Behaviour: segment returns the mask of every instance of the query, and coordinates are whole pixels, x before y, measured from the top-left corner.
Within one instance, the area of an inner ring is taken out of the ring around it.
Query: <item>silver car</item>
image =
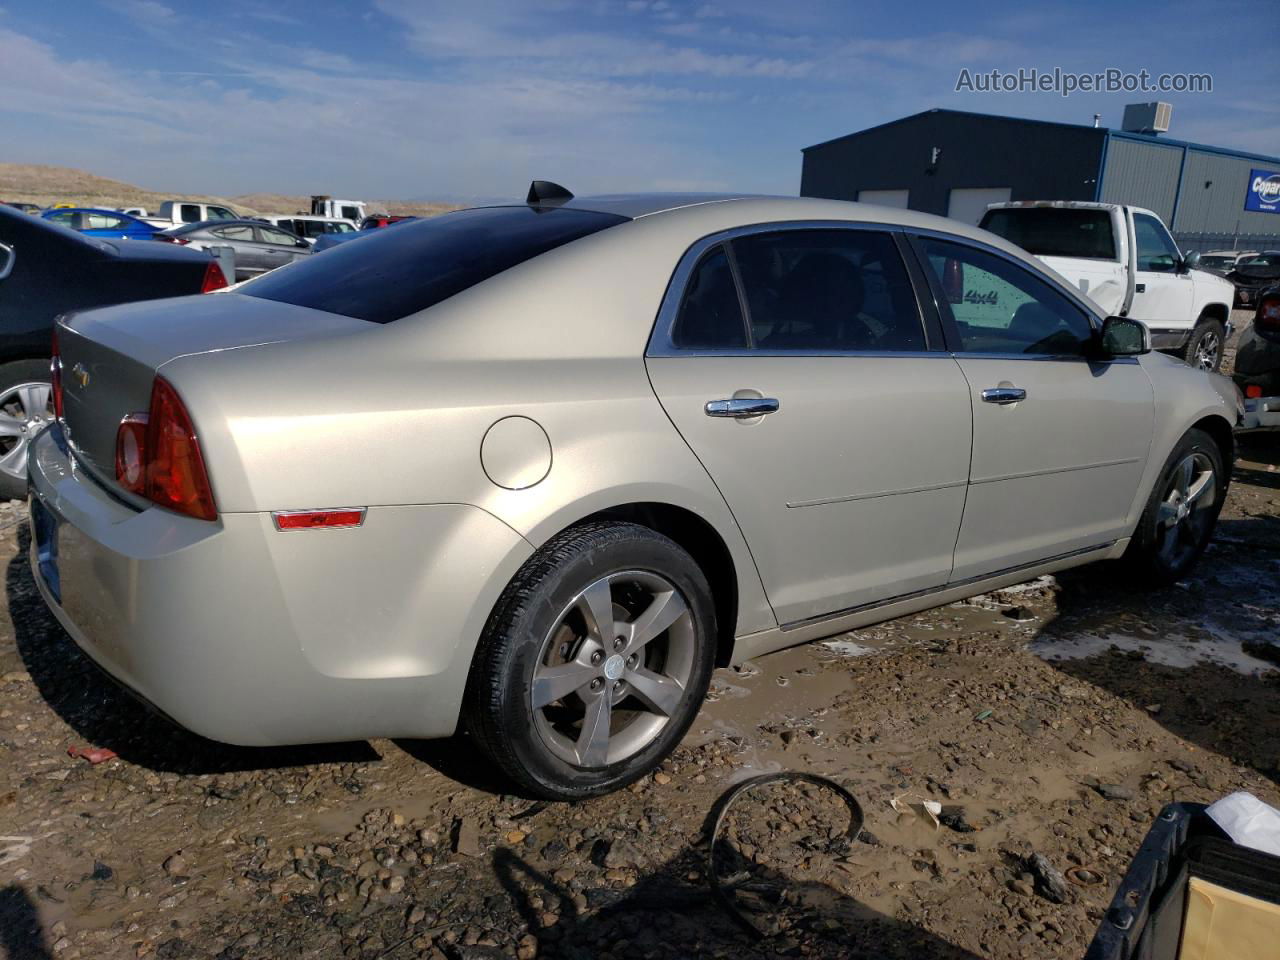
[[[211,220],[178,226],[156,234],[155,239],[208,251],[220,247],[231,247],[234,251],[235,281],[243,281],[312,254],[311,244],[305,239],[282,228],[259,221],[247,220]]]
[[[58,421],[35,441],[31,456],[32,565],[45,600],[77,642],[98,664],[184,726],[219,741],[257,745],[378,737],[446,737],[462,726],[525,792],[570,799],[611,791],[649,772],[689,729],[715,667],[1091,561],[1123,558],[1133,579],[1160,584],[1185,576],[1208,542],[1227,487],[1237,395],[1228,381],[1151,352],[1140,322],[1099,316],[1094,305],[1013,245],[957,222],[900,210],[814,199],[632,196],[574,199],[564,191],[533,189],[528,203],[472,209],[405,225],[250,281],[234,292],[107,308],[64,317],[58,326]]]

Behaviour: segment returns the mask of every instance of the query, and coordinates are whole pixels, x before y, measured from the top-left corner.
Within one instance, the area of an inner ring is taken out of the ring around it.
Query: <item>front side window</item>
[[[296,246],[299,238],[283,231],[261,226],[259,230],[263,242],[274,245],[287,246]]]
[[[927,263],[934,274],[957,328],[961,352],[1063,356],[1083,356],[1093,335],[1087,315],[1064,295],[1026,269],[1003,258],[969,246],[922,237]]]
[[[345,206],[341,208],[343,217],[352,220],[360,220],[360,213],[357,207],[351,206]]]
[[[128,222],[121,218],[104,214],[88,213],[85,217],[85,229],[105,229],[109,230],[122,229],[128,228]]]
[[[687,282],[672,334],[673,345],[686,349],[744,349],[748,346],[746,329],[736,286],[724,245],[718,245],[703,257]]]
[[[1134,214],[1134,230],[1136,242],[1136,264],[1139,271],[1172,273],[1176,271],[1180,258],[1180,254],[1176,245],[1162,224],[1152,216],[1143,214]]]
[[[228,240],[250,242],[254,241],[253,228],[246,225],[239,225],[217,228],[211,231],[216,236]]]
[[[214,220],[233,220],[238,218],[230,210],[217,206],[209,206],[207,219]]]
[[[772,351],[859,352],[866,351],[915,352],[927,349],[923,329],[910,280],[894,242],[887,233],[844,229],[811,229],[752,234],[731,241],[748,307],[752,344],[757,349]]]

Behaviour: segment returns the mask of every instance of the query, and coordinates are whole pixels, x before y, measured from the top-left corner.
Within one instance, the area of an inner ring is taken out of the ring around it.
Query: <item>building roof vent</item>
[[[1165,102],[1150,102],[1125,105],[1122,126],[1123,131],[1147,134],[1156,134],[1167,132],[1170,125],[1172,106]]]

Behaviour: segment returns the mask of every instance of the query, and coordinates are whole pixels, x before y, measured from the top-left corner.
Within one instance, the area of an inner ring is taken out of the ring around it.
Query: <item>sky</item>
[[[1162,98],[1174,104],[1170,137],[1280,155],[1280,68],[1263,3],[1170,1],[1157,6],[1094,2],[961,4],[946,0],[853,3],[833,0],[455,0],[55,0],[0,0],[0,162],[47,163],[79,168],[151,189],[231,195],[259,192],[446,201],[521,196],[532,178],[556,180],[578,194],[640,190],[740,191],[796,194],[803,147],[935,106],[1046,119],[1118,127],[1124,103]],[[959,73],[1056,68],[1083,74],[1107,68],[1212,74],[1213,93],[1159,95],[956,92]]]

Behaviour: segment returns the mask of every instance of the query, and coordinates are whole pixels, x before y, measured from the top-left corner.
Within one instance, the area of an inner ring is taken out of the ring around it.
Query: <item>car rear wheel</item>
[[[1203,320],[1195,327],[1187,344],[1184,355],[1187,363],[1195,367],[1215,372],[1219,370],[1222,362],[1225,337],[1224,327],[1217,320]]]
[[[524,790],[544,798],[570,800],[606,793],[631,783],[653,768],[682,739],[704,698],[714,661],[715,614],[709,586],[698,564],[673,541],[647,528],[629,523],[593,523],[569,530],[544,546],[527,562],[498,602],[476,652],[467,698],[467,728],[496,763]]]
[[[27,495],[27,459],[30,442],[53,418],[52,391],[48,361],[24,360],[0,364],[0,499],[21,499]]]
[[[1156,586],[1171,583],[1190,573],[1209,542],[1224,501],[1228,481],[1218,446],[1208,434],[1198,429],[1188,431],[1170,455],[1152,492],[1126,556],[1143,579]]]

